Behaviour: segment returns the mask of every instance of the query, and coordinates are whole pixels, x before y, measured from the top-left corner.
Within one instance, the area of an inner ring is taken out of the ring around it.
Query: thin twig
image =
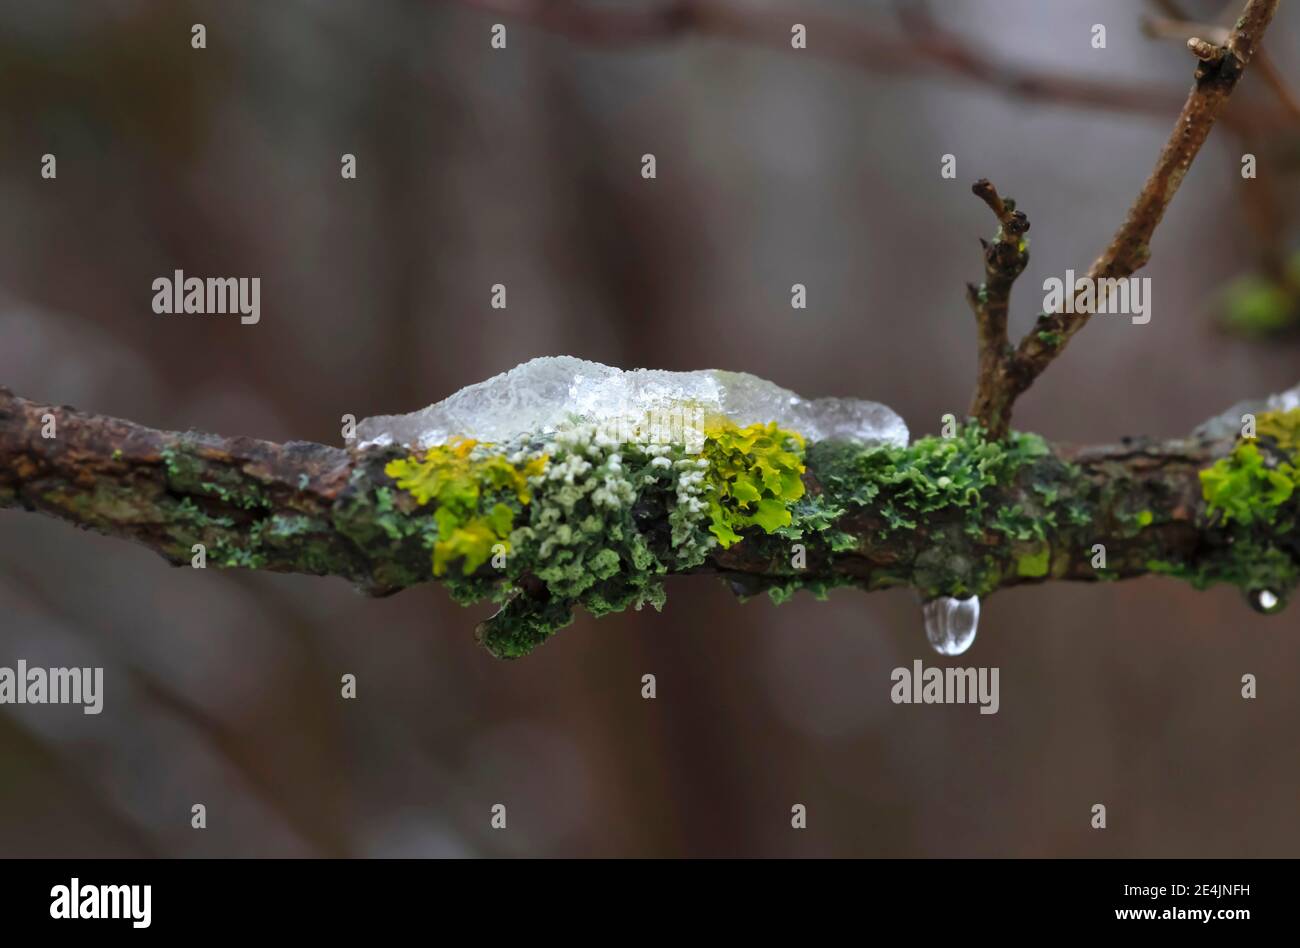
[[[1176,4],[1158,3],[1160,7],[1171,14],[1166,17],[1146,17],[1142,22],[1143,32],[1154,39],[1168,39],[1184,42],[1196,39],[1221,47],[1227,44],[1230,31],[1228,27],[1192,21],[1177,13],[1180,8]],[[1265,48],[1261,48],[1256,52],[1254,66],[1271,90],[1292,123],[1300,123],[1300,100]]]
[[[1011,353],[1007,330],[1010,295],[1014,282],[1024,269],[1029,259],[1026,233],[1031,226],[1025,214],[1015,208],[1014,201],[1002,198],[986,178],[974,183],[972,190],[993,212],[999,225],[993,241],[980,240],[984,251],[985,280],[980,286],[968,285],[968,301],[976,317],[979,359],[977,387],[970,414],[978,418],[990,417],[996,413],[1001,368]]]

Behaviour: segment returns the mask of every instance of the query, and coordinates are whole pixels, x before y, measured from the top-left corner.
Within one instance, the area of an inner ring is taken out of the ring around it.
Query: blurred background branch
[[[659,0],[628,6],[595,5],[587,0],[439,0],[499,16],[594,47],[621,49],[677,41],[691,36],[720,39],[791,53],[790,25],[801,22],[813,38],[799,53],[839,63],[882,78],[927,77],[974,84],[1012,99],[1154,116],[1173,114],[1183,96],[1149,83],[1101,80],[1017,65],[1003,55],[984,50],[934,17],[926,0],[898,0],[892,5],[897,31],[831,12],[738,0]],[[1240,210],[1259,243],[1259,275],[1243,277],[1228,288],[1220,302],[1222,326],[1245,335],[1271,335],[1300,326],[1300,249],[1293,252],[1286,245],[1288,227],[1279,202],[1269,197],[1276,187],[1275,175],[1265,175],[1242,200]],[[1266,134],[1282,127],[1300,131],[1300,99],[1266,49],[1259,48],[1251,62],[1271,92],[1275,107],[1239,101],[1218,116],[1244,148],[1259,152]],[[1201,40],[1215,47],[1228,45],[1239,6],[1237,0],[1221,4],[1218,17],[1223,23],[1199,22],[1185,12],[1178,0],[1150,0],[1162,16],[1146,16],[1139,21],[1144,33],[1154,39]],[[1047,357],[1036,336],[1026,337],[1023,357],[1030,366]],[[1045,338],[1055,339],[1060,331],[1047,326]],[[1033,374],[1030,370],[1018,373],[1021,380]]]
[[[584,0],[435,0],[476,9],[590,45],[616,48],[661,43],[695,36],[740,42],[791,53],[791,25],[803,23],[812,39],[797,53],[841,63],[869,74],[893,78],[928,77],[975,84],[1009,97],[1058,105],[1164,116],[1176,109],[1183,96],[1174,89],[1148,89],[1144,84],[1092,79],[1018,65],[978,47],[929,15],[927,3],[910,0],[894,4],[902,35],[864,23],[860,17],[852,18],[785,3],[759,4],[749,0],[657,0],[628,7],[593,4]],[[1231,120],[1244,126],[1275,124],[1276,115],[1243,107]]]
[[[1231,29],[1230,25],[1199,23],[1191,20],[1176,0],[1152,0],[1153,5],[1166,13],[1164,17],[1143,17],[1142,29],[1148,36],[1158,39],[1173,39],[1184,43],[1194,39],[1200,39],[1218,46],[1228,45]],[[1267,51],[1261,47],[1256,50],[1253,60],[1254,68],[1263,78],[1293,123],[1300,123],[1300,100]],[[1229,3],[1224,6],[1225,12],[1231,13],[1235,8]]]

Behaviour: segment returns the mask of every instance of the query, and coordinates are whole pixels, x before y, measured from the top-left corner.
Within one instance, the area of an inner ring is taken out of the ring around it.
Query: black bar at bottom
[[[1292,917],[1294,862],[1269,860],[1097,861],[1007,860],[870,861],[483,861],[37,860],[0,862],[0,916],[6,935],[32,931],[94,937],[109,933],[217,936],[273,932],[336,937],[417,930],[429,938],[471,936],[501,938],[516,930],[534,937],[564,936],[599,925],[611,938],[623,931],[682,933],[723,926],[733,937],[750,928],[769,935],[772,927],[850,923],[859,932],[901,924],[919,933],[1088,930],[1185,933],[1195,928],[1229,935],[1251,925],[1282,926]]]

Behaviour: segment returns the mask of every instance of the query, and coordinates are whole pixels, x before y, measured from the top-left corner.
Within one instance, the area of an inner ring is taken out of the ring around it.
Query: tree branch
[[[1150,241],[1185,176],[1250,61],[1277,8],[1279,0],[1248,0],[1244,11],[1221,48],[1199,41],[1188,41],[1199,61],[1193,86],[1153,170],[1112,241],[1087,271],[1085,279],[1095,286],[1097,281],[1127,278],[1146,264],[1150,256]],[[991,384],[981,370],[979,386],[997,388],[997,399],[977,400],[986,413],[977,417],[996,438],[1008,430],[1014,402],[1065,348],[1070,340],[1091,319],[1089,314],[1076,311],[1040,314],[1033,329],[1023,337],[1013,354],[1004,361]],[[1075,287],[1066,287],[1067,293],[1075,293]]]
[[[217,565],[243,565],[278,571],[343,576],[377,593],[392,591],[383,584],[382,571],[335,526],[332,513],[356,466],[346,450],[305,442],[275,444],[250,438],[160,431],[120,419],[78,412],[74,408],[37,405],[0,388],[0,507],[17,507],[44,513],[85,528],[140,543],[176,565],[191,563],[193,544],[204,543]]]
[[[0,506],[35,511],[152,549],[174,565],[190,565],[195,544],[205,544],[208,565],[345,577],[373,595],[383,595],[431,579],[428,549],[416,535],[397,536],[382,508],[370,502],[377,488],[393,488],[382,467],[402,449],[354,450],[301,442],[277,444],[249,438],[160,431],[128,421],[33,403],[0,388]],[[852,545],[833,555],[809,545],[806,569],[791,568],[789,540],[759,535],[713,553],[703,572],[723,573],[740,592],[753,593],[791,581],[854,585],[870,590],[909,584],[923,591],[946,583],[955,563],[979,564],[996,588],[1052,579],[1092,581],[1143,576],[1156,568],[1212,578],[1232,552],[1233,537],[1207,518],[1198,472],[1231,451],[1234,440],[1191,437],[1167,441],[1135,440],[1122,445],[1070,448],[1058,446],[1007,482],[981,491],[982,522],[972,531],[960,512],[946,508],[919,515],[914,529],[887,531],[878,511],[870,507],[848,509],[834,526],[852,537]],[[1007,511],[1017,511],[1043,525],[1041,537],[1021,538],[996,524]],[[805,480],[812,494],[821,493],[828,468],[811,453]],[[1107,549],[1106,569],[1093,568],[1096,543]],[[1040,557],[1037,568],[1025,568],[1025,556]],[[1068,509],[1080,516],[1056,515]]]

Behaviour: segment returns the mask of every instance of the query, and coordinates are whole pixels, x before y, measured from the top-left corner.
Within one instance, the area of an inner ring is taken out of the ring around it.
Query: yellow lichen
[[[385,466],[385,473],[422,506],[434,502],[438,538],[433,547],[433,574],[442,576],[450,563],[463,559],[462,570],[467,576],[490,558],[497,545],[507,552],[516,511],[502,500],[512,496],[521,506],[531,502],[528,478],[544,473],[548,458],[542,454],[516,465],[501,454],[480,452],[475,456],[475,448],[491,448],[472,439],[458,438],[447,444],[429,448],[424,455],[392,460]]]
[[[804,439],[797,433],[780,429],[775,422],[740,427],[729,421],[711,423],[705,430],[704,456],[709,465],[705,478],[712,489],[708,497],[709,530],[725,548],[741,540],[739,530],[755,525],[770,533],[791,523],[792,515],[788,505],[804,495]]]
[[[1300,407],[1289,411],[1278,411],[1263,413],[1258,416],[1256,428],[1257,436],[1271,438],[1283,450],[1294,457],[1300,453]]]

